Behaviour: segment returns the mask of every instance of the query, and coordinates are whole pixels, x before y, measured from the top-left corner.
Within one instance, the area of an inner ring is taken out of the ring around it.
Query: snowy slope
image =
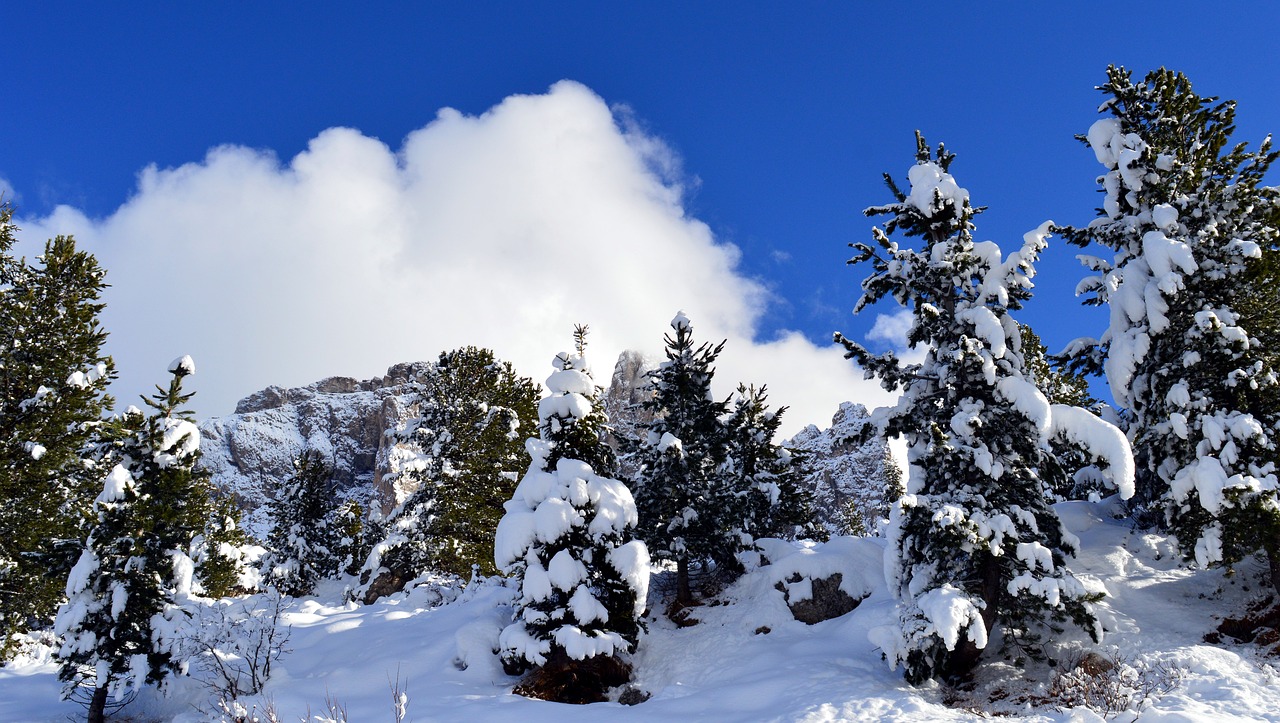
[[[398,677],[409,696],[407,720],[529,721],[648,720],[790,721],[973,720],[977,710],[994,709],[1016,720],[1085,721],[1100,719],[1087,709],[1061,710],[1041,699],[1054,672],[1042,662],[1020,668],[991,654],[974,691],[956,692],[931,684],[914,690],[885,665],[867,637],[873,628],[891,622],[894,608],[882,581],[879,540],[840,542],[851,573],[863,575],[875,588],[853,613],[809,627],[790,618],[781,593],[772,587],[778,571],[764,566],[725,590],[720,603],[695,609],[701,624],[680,630],[664,619],[655,619],[635,658],[636,684],[654,697],[632,708],[613,703],[575,707],[524,699],[509,692],[516,679],[505,676],[488,650],[509,615],[510,590],[494,584],[477,585],[446,605],[435,591],[425,586],[366,607],[337,604],[337,587],[289,605],[292,650],[258,702],[272,700],[284,721],[322,713],[327,695],[347,708],[349,721],[392,721],[391,686]],[[1280,676],[1251,646],[1206,644],[1201,641],[1220,611],[1240,612],[1257,592],[1257,568],[1240,569],[1232,579],[1217,571],[1191,571],[1180,566],[1168,539],[1136,532],[1107,513],[1108,505],[1072,502],[1057,507],[1066,524],[1081,537],[1083,552],[1073,567],[1083,579],[1105,586],[1111,595],[1101,606],[1109,636],[1096,649],[1125,661],[1129,669],[1166,670],[1148,679],[1170,681],[1170,691],[1156,685],[1151,700],[1133,702],[1122,720],[1167,721],[1276,720],[1280,715]],[[56,667],[38,652],[0,671],[0,721],[64,722],[78,708],[57,701]],[[181,680],[169,698],[140,697],[129,711],[140,719],[205,721],[191,706],[205,704],[206,690]],[[1057,652],[1063,661],[1072,657],[1074,643]]]

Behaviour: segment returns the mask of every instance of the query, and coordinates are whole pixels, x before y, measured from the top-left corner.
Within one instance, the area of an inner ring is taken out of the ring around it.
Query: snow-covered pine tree
[[[948,170],[954,157],[940,145],[935,156],[918,132],[916,162],[908,174],[910,188],[904,194],[886,173],[885,179],[897,202],[865,211],[870,216],[890,216],[884,229],[874,228],[875,244],[857,243],[853,263],[871,263],[872,273],[863,283],[858,312],[888,296],[914,311],[908,344],[928,348],[922,364],[903,365],[890,353],[875,357],[860,345],[837,334],[851,357],[890,391],[902,390],[901,402],[874,417],[884,434],[907,438],[910,466],[907,490],[891,514],[888,570],[898,602],[899,626],[876,640],[893,667],[902,663],[908,682],[968,676],[999,624],[1006,641],[1035,651],[1037,629],[1071,620],[1096,637],[1101,631],[1089,604],[1096,598],[1065,567],[1075,544],[1044,497],[1040,472],[1052,458],[1048,442],[1056,418],[1070,423],[1078,438],[1088,438],[1099,453],[1114,452],[1123,486],[1123,435],[1097,418],[1084,419],[1052,407],[1026,376],[1018,327],[1009,314],[1031,295],[1033,263],[1044,246],[1049,223],[1026,235],[1023,247],[1005,258],[993,242],[974,243],[972,235],[975,210]],[[889,235],[896,231],[922,240],[919,251],[900,247]]]
[[[1104,406],[1090,394],[1087,378],[1081,374],[1052,363],[1040,338],[1029,325],[1019,324],[1026,374],[1051,404],[1073,406],[1100,412]],[[1048,494],[1053,500],[1085,499],[1106,493],[1111,483],[1090,458],[1088,452],[1079,445],[1056,437],[1052,441],[1057,467],[1051,463],[1040,470]]]
[[[0,499],[5,501],[0,507],[0,661],[9,655],[15,634],[50,623],[64,592],[62,583],[79,553],[83,522],[88,515],[102,474],[94,469],[89,451],[102,417],[112,404],[105,390],[114,374],[110,358],[100,352],[106,335],[98,324],[105,273],[90,254],[77,250],[71,237],[60,236],[48,242],[35,267],[11,254],[16,232],[9,204],[0,204]]]
[[[730,413],[725,419],[725,459],[717,473],[729,496],[725,517],[748,546],[754,538],[769,537],[827,539],[827,531],[815,521],[812,490],[804,483],[807,476],[803,456],[774,442],[774,437],[787,406],[772,412],[768,409],[766,387],[739,385]]]
[[[311,594],[317,581],[333,574],[336,566],[335,555],[331,549],[335,540],[329,525],[334,506],[329,488],[333,470],[321,452],[309,448],[294,460],[295,474],[280,486],[270,504],[272,528],[268,538],[267,582],[273,585],[283,594],[295,597]]]
[[[217,599],[230,595],[238,589],[244,587],[246,577],[256,579],[258,572],[255,565],[251,567],[245,559],[244,548],[252,544],[252,538],[242,529],[240,509],[232,495],[225,495],[211,501],[211,512],[203,533],[193,546],[193,558],[197,563],[195,572],[204,596]]]
[[[366,568],[384,567],[404,583],[432,569],[467,577],[475,564],[485,573],[493,573],[493,532],[516,485],[524,455],[522,439],[536,435],[538,387],[532,380],[518,375],[510,363],[497,360],[491,350],[468,347],[440,354],[438,361],[415,380],[410,406],[418,412],[403,428],[389,432],[397,444],[391,456],[387,478],[393,485],[403,478],[415,492],[388,516],[386,538],[375,546]]]
[[[1276,348],[1266,349],[1260,339],[1275,340],[1275,309],[1260,309],[1251,297],[1275,298],[1275,289],[1258,289],[1254,280],[1267,277],[1268,256],[1274,256],[1280,231],[1280,191],[1261,185],[1277,155],[1267,138],[1256,151],[1230,144],[1236,103],[1198,96],[1185,75],[1160,68],[1136,83],[1127,69],[1111,66],[1101,90],[1107,98],[1100,118],[1083,137],[1107,171],[1098,179],[1105,195],[1098,217],[1086,227],[1061,229],[1068,241],[1080,246],[1099,244],[1113,253],[1110,259],[1084,257],[1094,274],[1077,287],[1092,296],[1084,303],[1110,306],[1110,324],[1100,340],[1078,339],[1065,352],[1079,369],[1105,374],[1117,404],[1124,407],[1138,468],[1138,500],[1152,512],[1144,521],[1168,523],[1186,555],[1203,565],[1229,564],[1261,548],[1270,558],[1273,585],[1280,591],[1280,511],[1275,464],[1280,401],[1275,365]]]
[[[335,549],[336,569],[339,574],[357,575],[362,565],[369,555],[370,549],[365,522],[364,508],[356,500],[348,500],[335,511],[332,527],[337,539]]]
[[[666,360],[649,373],[651,396],[643,407],[654,415],[633,458],[639,469],[633,485],[640,518],[637,532],[655,559],[677,562],[677,605],[693,603],[689,565],[711,561],[721,566],[737,566],[736,554],[745,547],[741,538],[730,529],[726,515],[728,496],[718,471],[725,458],[725,433],[720,418],[727,404],[713,400],[711,388],[715,360],[725,343],[712,347],[708,342],[694,347],[691,322],[682,311],[670,322],[675,335],[666,334]]]
[[[195,371],[190,356],[171,363],[172,379],[167,390],[160,388],[153,398],[144,400],[154,411],[148,416],[132,407],[114,422],[111,439],[103,459],[108,469],[93,507],[96,514],[81,554],[66,581],[67,600],[59,609],[54,630],[64,639],[59,654],[65,698],[89,690],[89,722],[102,722],[109,695],[118,699],[145,684],[159,684],[182,666],[176,632],[182,613],[176,604],[191,591],[194,564],[186,553],[194,537],[202,532],[209,514],[209,482],[193,468],[199,455],[200,432],[183,407],[192,395],[181,393],[182,378]]]
[[[602,390],[596,386],[584,356],[585,327],[576,328],[577,354],[561,353],[553,361],[555,370],[545,383],[549,393],[539,402],[539,436],[525,442],[531,461],[498,526],[495,541],[495,564],[518,581],[520,591],[514,621],[501,632],[499,645],[505,668],[512,672],[532,665],[582,678],[612,668],[578,663],[600,656],[610,657],[634,649],[639,637],[648,588],[649,556],[644,543],[632,538],[638,515],[632,494],[625,484],[609,477],[614,458],[604,439],[606,419],[601,404]],[[600,681],[602,691],[626,680]]]

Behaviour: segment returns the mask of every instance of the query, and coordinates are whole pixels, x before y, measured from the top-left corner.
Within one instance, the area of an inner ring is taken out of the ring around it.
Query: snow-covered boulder
[[[774,539],[757,540],[763,561],[770,563],[761,569],[761,573],[767,575],[777,590],[781,591],[795,619],[811,625],[850,613],[879,586],[883,586],[883,543],[879,540],[842,536],[837,536],[825,543],[811,547],[798,547],[795,543]]]

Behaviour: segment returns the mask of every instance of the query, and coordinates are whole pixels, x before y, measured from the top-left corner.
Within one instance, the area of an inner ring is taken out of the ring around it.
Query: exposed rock
[[[651,697],[651,694],[635,686],[629,686],[619,695],[618,702],[623,705],[632,706],[637,705],[646,701]]]
[[[837,572],[825,578],[807,579],[797,574],[788,579],[787,584],[777,583],[776,588],[784,592],[788,606],[796,620],[811,625],[847,614],[857,608],[862,600],[853,597],[840,588],[843,578],[842,573]],[[807,595],[799,594],[804,582],[808,583]]]
[[[831,427],[822,431],[812,424],[797,433],[785,446],[804,453],[812,470],[810,479],[815,499],[815,513],[818,520],[834,534],[861,534],[874,531],[876,520],[887,517],[886,486],[891,476],[897,472],[884,437],[874,436],[863,443],[858,443],[856,437],[871,420],[864,405],[844,402],[833,417]]]
[[[270,387],[242,399],[233,415],[207,420],[200,425],[202,436],[201,467],[210,472],[216,485],[236,495],[245,510],[245,528],[255,535],[265,535],[268,525],[264,503],[272,497],[279,483],[293,474],[293,461],[305,448],[321,451],[333,468],[332,481],[335,497],[357,497],[367,502],[378,481],[378,461],[386,455],[385,431],[403,422],[405,410],[399,398],[409,390],[405,387],[419,363],[394,365],[385,377],[361,381],[344,377],[333,377],[299,388]]]
[[[362,600],[363,604],[369,605],[384,596],[402,591],[413,578],[385,569],[366,587]]]
[[[1086,675],[1093,677],[1098,677],[1107,674],[1116,668],[1116,663],[1112,660],[1094,651],[1090,651],[1084,655],[1074,667],[1074,670],[1079,671]]]

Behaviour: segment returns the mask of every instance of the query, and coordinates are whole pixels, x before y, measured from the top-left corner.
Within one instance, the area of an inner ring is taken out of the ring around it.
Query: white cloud
[[[443,109],[432,123],[408,136],[398,152],[349,128],[326,129],[287,164],[264,152],[236,146],[215,147],[201,163],[142,171],[135,195],[105,219],[90,219],[74,208],[60,207],[48,217],[20,221],[27,242],[71,232],[109,269],[106,324],[121,376],[115,391],[126,404],[163,377],[169,359],[191,353],[199,364],[194,405],[201,417],[228,413],[238,398],[270,384],[299,385],[332,375],[372,378],[395,362],[434,358],[440,351],[468,344],[487,346],[539,381],[547,375],[553,355],[568,346],[574,323],[588,323],[598,376],[606,379],[618,352],[631,347],[658,356],[668,321],[679,308],[690,314],[698,340],[729,338],[717,374],[717,393],[728,394],[738,381],[768,384],[774,405],[791,405],[784,433],[811,422],[825,426],[840,401],[853,400],[875,406],[891,400],[831,347],[820,348],[793,333],[763,344],[752,341],[769,292],[737,271],[738,249],[716,242],[706,224],[686,216],[675,176],[679,161],[664,144],[614,114],[598,96],[577,83],[560,82],[543,95],[510,97],[478,118]]]
[[[871,329],[866,333],[866,339],[870,341],[879,341],[897,350],[905,350],[907,346],[907,336],[912,326],[914,319],[914,313],[909,309],[903,309],[891,314],[878,314]]]

